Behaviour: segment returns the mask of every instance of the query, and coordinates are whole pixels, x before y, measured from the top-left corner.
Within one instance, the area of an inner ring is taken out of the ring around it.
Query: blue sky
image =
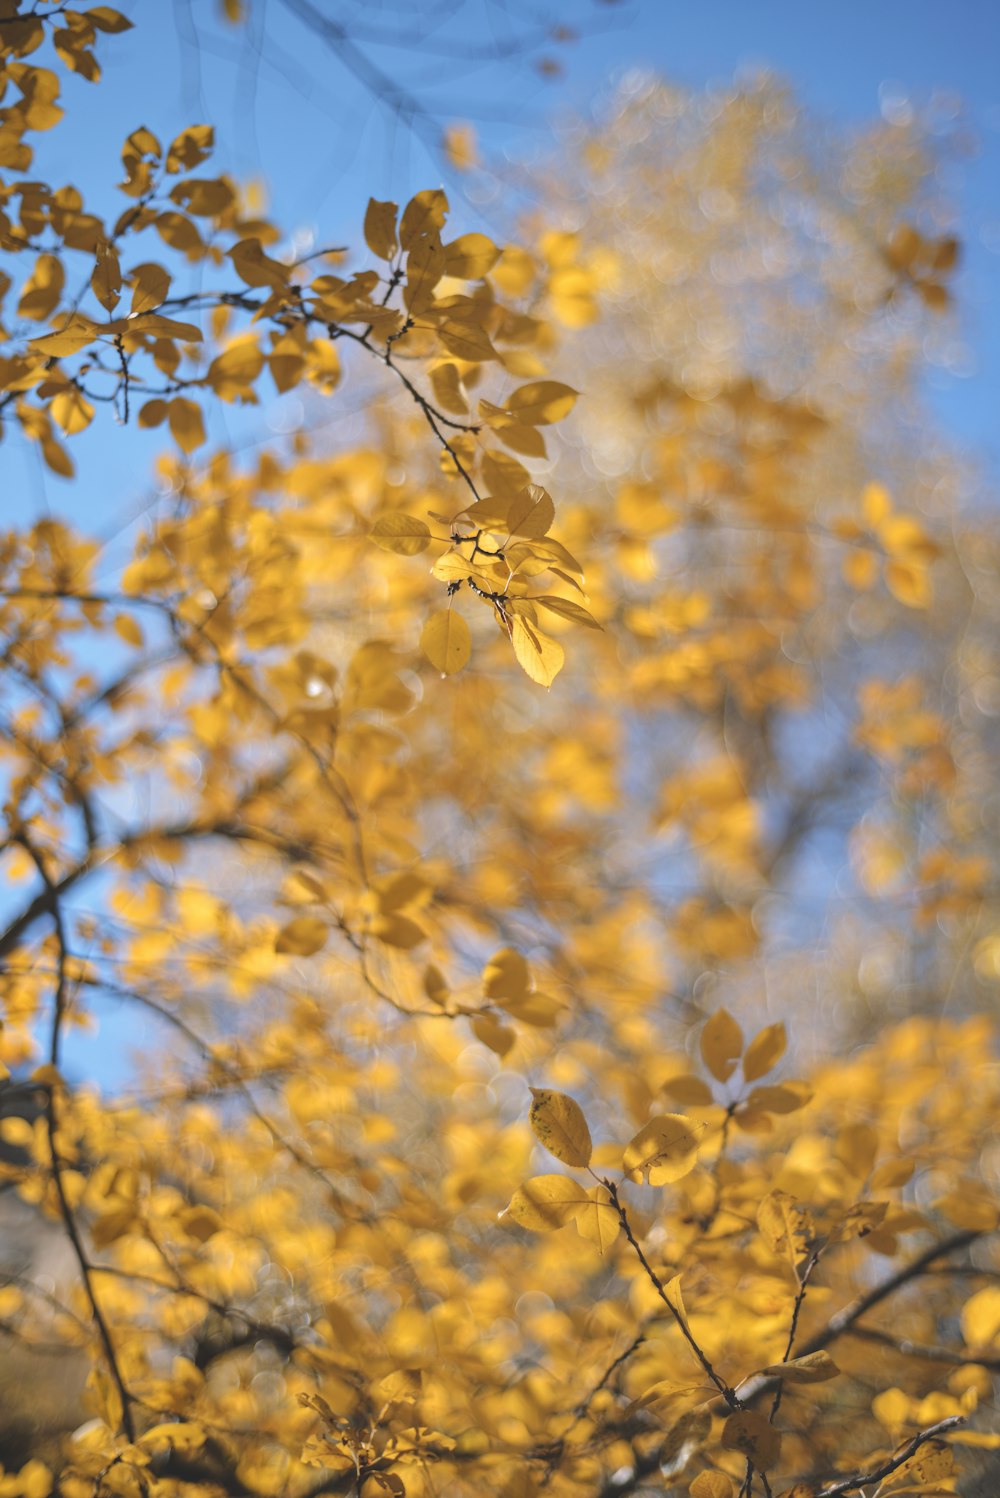
[[[362,39],[366,61],[414,91],[439,120],[474,118],[485,156],[528,156],[551,148],[550,121],[569,112],[590,114],[617,76],[640,67],[696,88],[731,80],[740,69],[764,64],[785,76],[814,114],[836,126],[861,126],[884,112],[935,103],[944,121],[953,115],[974,144],[968,159],[949,167],[944,192],[954,200],[965,253],[957,281],[958,331],[971,356],[962,376],[929,370],[928,391],[933,410],[962,446],[981,454],[986,473],[1000,473],[1000,441],[994,431],[1000,384],[1000,299],[995,292],[1000,246],[1000,4],[980,0],[837,0],[837,4],[803,5],[796,0],[713,0],[700,7],[672,0],[359,0],[251,0],[251,27],[221,26],[217,0],[117,0],[137,24],[134,32],[104,41],[105,78],[96,89],[72,77],[65,87],[71,122],[47,136],[37,166],[60,181],[76,181],[100,209],[117,213],[123,200],[113,190],[122,138],[141,122],[168,139],[184,124],[207,121],[217,126],[217,167],[265,180],[275,220],[325,243],[355,243],[368,194],[404,202],[413,190],[442,181],[442,161],[305,29],[288,7],[309,5]],[[5,462],[27,513],[50,507],[109,534],[149,496],[146,476],[159,434],[124,433],[102,420],[73,445],[80,481],[67,486],[40,467],[35,450],[6,451]],[[502,47],[512,36],[543,35],[551,21],[574,30],[577,41],[534,46],[525,56],[459,63],[448,52]],[[493,227],[496,209],[456,203],[459,228]],[[536,67],[540,56],[559,60],[561,76],[545,80]],[[246,430],[230,410],[215,418]],[[400,42],[398,46],[372,44],[370,34]]]
[[[933,100],[943,120],[958,121],[976,147],[945,181],[965,250],[957,283],[959,335],[972,354],[968,374],[928,373],[928,399],[944,430],[981,463],[988,482],[1000,474],[1000,442],[995,431],[1000,383],[1000,72],[1000,4],[989,0],[837,0],[837,4],[803,5],[800,0],[628,0],[612,5],[598,0],[366,0],[286,0],[315,5],[325,16],[399,40],[399,47],[365,44],[368,61],[415,89],[441,121],[474,119],[485,156],[529,156],[552,148],[550,121],[566,113],[591,114],[621,74],[640,67],[695,88],[729,81],[741,69],[764,65],[783,75],[817,118],[847,129]],[[105,80],[95,89],[71,77],[66,84],[67,123],[45,140],[36,165],[38,175],[79,184],[100,212],[119,212],[119,150],[127,131],[145,123],[168,141],[184,124],[206,121],[217,127],[217,168],[266,181],[274,219],[325,244],[356,242],[368,195],[405,201],[412,191],[442,181],[441,157],[372,95],[288,13],[285,0],[255,0],[255,30],[221,27],[216,0],[116,0],[137,23],[134,33],[104,40]],[[64,484],[41,467],[35,450],[10,440],[2,448],[4,507],[17,521],[49,509],[112,538],[105,574],[122,556],[133,517],[154,492],[150,468],[162,435],[117,429],[104,410],[89,431],[72,442],[80,479]],[[491,45],[535,27],[529,17],[540,14],[577,31],[577,41],[536,47],[524,57],[463,64],[446,55],[450,47]],[[96,1070],[107,1083],[127,1076],[127,1049],[136,1036],[118,1020],[104,1025]],[[276,418],[273,407],[249,413],[212,412],[216,436]],[[460,229],[491,228],[471,202],[460,203],[461,182],[451,181]],[[546,80],[535,66],[540,56],[558,58],[563,72]],[[90,1045],[74,1047],[77,1066],[94,1068]],[[408,43],[415,28],[428,35],[421,48]]]

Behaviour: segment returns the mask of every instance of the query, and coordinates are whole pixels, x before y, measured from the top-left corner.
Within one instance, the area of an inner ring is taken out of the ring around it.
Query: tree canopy
[[[0,19],[1,414],[8,446],[29,443],[62,488],[58,512],[22,523],[10,488],[0,543],[3,834],[0,951],[0,1207],[61,1250],[0,1269],[0,1330],[8,1366],[1,1498],[262,1498],[687,1494],[699,1498],[949,1494],[998,1447],[992,1378],[1000,1367],[997,752],[997,525],[926,413],[921,371],[950,317],[959,241],[934,185],[935,143],[913,120],[848,139],[823,132],[773,78],[700,94],[628,79],[605,121],[579,128],[526,181],[532,205],[507,236],[449,229],[449,194],[431,185],[400,206],[373,192],[352,244],[297,254],[250,187],[216,164],[213,126],[180,121],[171,140],[123,120],[118,202],[109,213],[35,171],[39,134],[74,127],[60,104],[67,71],[91,83],[131,22],[113,8],[40,3]],[[157,487],[121,569],[73,518],[74,441],[94,422],[146,430]],[[74,1064],[74,1039],[97,1025],[142,1037],[134,1077],[112,1091]],[[298,391],[302,421],[239,445],[209,438],[213,409],[257,406]],[[473,170],[467,133],[447,141],[455,171]],[[323,415],[352,409],[332,440]]]

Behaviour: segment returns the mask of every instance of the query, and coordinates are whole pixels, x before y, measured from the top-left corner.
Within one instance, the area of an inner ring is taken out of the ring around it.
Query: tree
[[[448,230],[445,192],[368,204],[361,250],[282,258],[280,232],[211,161],[212,129],[190,124],[168,144],[131,124],[122,150],[124,211],[106,222],[75,192],[31,177],[34,134],[59,124],[60,67],[98,81],[98,56],[130,23],[101,5],[81,13],[48,6],[4,20],[3,241],[11,266],[2,414],[56,474],[71,479],[73,438],[107,412],[169,440],[158,503],[120,576],[102,576],[97,543],[52,516],[2,538],[5,846],[3,1173],[11,1194],[56,1225],[69,1250],[64,1284],[12,1269],[0,1291],[8,1345],[87,1354],[86,1422],[55,1451],[28,1445],[2,1480],[8,1495],[401,1493],[794,1495],[952,1491],[955,1448],[991,1453],[991,1377],[999,1365],[996,1034],[987,999],[1000,969],[990,765],[997,681],[990,623],[997,550],[991,517],[963,511],[956,460],[920,439],[919,350],[946,312],[957,245],[929,194],[928,146],[914,133],[818,144],[783,91],[768,80],[708,100],[650,85],[544,183],[522,248]],[[300,387],[326,403],[369,368],[381,381],[350,447],[299,430],[243,456],[207,442],[203,409]],[[71,1069],[73,1031],[138,1011],[153,1024],[137,1085],[109,1098]],[[582,386],[585,415],[553,460],[549,428],[570,415]]]

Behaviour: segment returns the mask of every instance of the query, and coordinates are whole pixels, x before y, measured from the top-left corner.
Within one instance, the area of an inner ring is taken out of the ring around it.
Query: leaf
[[[799,1383],[815,1383],[827,1381],[839,1375],[841,1370],[830,1355],[825,1349],[784,1362],[768,1366],[760,1370],[760,1374]]]
[[[121,269],[116,249],[113,244],[105,240],[99,240],[96,250],[96,263],[91,278],[91,286],[97,298],[107,311],[113,313],[119,301],[122,283]]]
[[[54,421],[67,435],[73,435],[85,429],[93,419],[94,407],[78,389],[72,387],[54,396],[49,408]]]
[[[483,993],[492,1000],[519,999],[527,993],[531,983],[530,968],[522,954],[511,948],[504,948],[495,953],[487,962],[482,973]]]
[[[430,545],[431,535],[429,528],[423,520],[398,511],[392,511],[379,516],[374,523],[368,537],[384,550],[406,556],[416,555]]]
[[[447,319],[440,324],[438,335],[443,346],[452,354],[470,363],[484,362],[497,359],[498,355],[485,330],[479,323]]]
[[[700,1473],[691,1484],[688,1490],[692,1498],[733,1498],[735,1491],[732,1481],[728,1476],[720,1472],[706,1470]]]
[[[879,1492],[897,1492],[902,1490],[919,1489],[947,1481],[954,1474],[954,1453],[949,1443],[939,1439],[931,1439],[923,1444],[917,1452],[884,1479]]]
[[[553,381],[544,380],[524,385],[515,390],[506,400],[506,409],[515,414],[519,421],[530,426],[546,425],[560,421],[571,411],[579,395],[572,387]]]
[[[508,509],[505,521],[509,533],[524,538],[540,538],[546,535],[555,518],[555,510],[551,497],[545,489],[535,484],[530,484],[521,489]]]
[[[503,1025],[491,1015],[483,1014],[474,1018],[471,1023],[473,1032],[480,1041],[501,1058],[507,1055],[516,1042],[516,1033],[512,1028]]]
[[[65,280],[65,271],[61,260],[55,255],[45,253],[38,256],[31,274],[23,288],[17,306],[17,316],[37,321],[45,321],[60,303]]]
[[[565,662],[564,650],[556,641],[529,625],[521,615],[517,615],[512,619],[511,638],[516,659],[530,679],[543,686],[549,688]]]
[[[130,310],[130,316],[134,317],[150,311],[161,304],[167,297],[171,282],[169,274],[160,264],[147,262],[137,266],[130,272],[129,279],[133,292]]]
[[[448,199],[441,189],[429,189],[417,193],[409,202],[403,212],[399,234],[400,245],[404,251],[409,251],[420,236],[437,236],[444,225],[449,209]]]
[[[553,1091],[531,1088],[532,1102],[529,1113],[529,1122],[535,1136],[546,1149],[562,1162],[577,1168],[584,1168],[589,1165],[592,1153],[591,1135],[582,1110],[572,1097]]]
[[[533,604],[545,608],[570,621],[592,629],[602,630],[603,628],[586,609],[572,601],[553,595],[539,595],[533,597]]]
[[[290,269],[266,255],[258,238],[251,237],[240,241],[229,250],[228,254],[239,277],[248,285],[255,288],[268,287],[280,293],[287,289]]]
[[[929,574],[926,565],[919,562],[894,560],[886,563],[884,570],[886,584],[893,596],[907,607],[921,609],[929,607],[933,597]]]
[[[479,280],[489,273],[499,257],[500,251],[488,237],[479,233],[470,233],[461,236],[444,247],[444,264],[445,274],[459,279]]]
[[[98,336],[99,329],[88,319],[78,314],[73,314],[60,329],[30,340],[30,346],[46,356],[58,358],[75,354],[88,345]]]
[[[549,1174],[531,1178],[516,1190],[501,1218],[509,1216],[511,1220],[533,1231],[551,1231],[567,1225],[572,1222],[580,1210],[590,1205],[586,1187],[566,1176]]]
[[[112,621],[115,631],[124,642],[135,648],[142,648],[144,644],[144,635],[141,627],[134,616],[124,613],[117,613]]]
[[[467,665],[471,652],[471,633],[465,619],[455,610],[449,609],[431,615],[424,626],[421,636],[421,647],[431,664],[445,675],[453,674]]]
[[[784,1053],[786,1046],[786,1033],[784,1024],[780,1022],[766,1027],[756,1035],[747,1048],[743,1058],[743,1075],[747,1082],[754,1082],[773,1068]]]
[[[620,1234],[621,1224],[617,1213],[611,1204],[609,1194],[605,1186],[599,1185],[587,1190],[588,1204],[580,1209],[575,1219],[578,1232],[581,1236],[594,1243],[603,1257],[609,1252]]]
[[[749,1410],[735,1412],[728,1417],[723,1428],[721,1442],[724,1448],[738,1451],[759,1470],[766,1472],[772,1470],[779,1460],[781,1447],[781,1436],[763,1415]]]
[[[789,1193],[778,1190],[769,1193],[760,1203],[757,1214],[757,1224],[763,1238],[773,1252],[787,1255],[793,1267],[805,1256],[815,1237],[815,1229],[811,1215],[807,1209],[799,1205]]]
[[[657,1186],[672,1183],[690,1173],[696,1161],[698,1146],[698,1133],[685,1116],[677,1114],[664,1114],[648,1121],[631,1140],[623,1153],[623,1168],[628,1178],[634,1182]]]
[[[281,929],[275,940],[275,951],[280,954],[307,957],[313,955],[322,949],[330,935],[328,921],[316,916],[303,915],[295,918]]]
[[[714,1099],[710,1088],[702,1079],[686,1074],[682,1074],[665,1081],[662,1090],[673,1100],[686,1106],[703,1107],[710,1106]]]
[[[708,1020],[702,1030],[700,1038],[700,1047],[703,1060],[714,1078],[721,1082],[727,1081],[734,1071],[743,1049],[743,1034],[738,1024],[724,1008],[720,1008]]]
[[[782,1115],[797,1111],[808,1104],[812,1097],[811,1091],[801,1083],[790,1084],[774,1085],[753,1088],[747,1099],[748,1106],[752,1109]]]
[[[169,402],[167,410],[168,423],[174,439],[185,453],[189,453],[205,442],[206,437],[201,410],[195,402],[182,397],[176,397]]]
[[[390,201],[380,201],[370,198],[365,214],[363,232],[367,246],[378,258],[390,261],[394,256],[399,246],[396,232],[397,204]]]
[[[987,1286],[970,1297],[964,1304],[961,1314],[961,1328],[966,1345],[972,1348],[987,1347],[1000,1340],[1000,1287]]]
[[[668,1429],[658,1453],[658,1461],[661,1473],[667,1479],[673,1478],[682,1472],[708,1439],[711,1429],[712,1419],[710,1411],[703,1406],[682,1413]]]

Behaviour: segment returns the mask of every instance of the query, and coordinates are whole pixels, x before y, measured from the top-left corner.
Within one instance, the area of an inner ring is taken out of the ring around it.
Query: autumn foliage
[[[401,207],[373,196],[353,244],[294,258],[196,123],[163,142],[139,121],[123,122],[118,208],[105,218],[33,168],[38,133],[61,128],[64,71],[100,84],[100,57],[131,24],[113,9],[41,5],[3,20],[0,234],[6,268],[0,407],[8,446],[27,442],[63,485],[59,513],[25,525],[8,487],[0,552],[4,829],[0,1118],[5,1196],[65,1246],[57,1276],[6,1263],[0,1276],[3,1351],[43,1395],[55,1357],[81,1373],[62,1432],[10,1436],[1,1498],[498,1494],[498,1498],[671,1492],[701,1498],[946,1494],[995,1455],[993,1376],[1000,1366],[1000,1070],[993,1007],[1000,966],[995,782],[997,538],[954,455],[930,433],[919,392],[920,361],[949,313],[957,243],[932,190],[928,143],[890,128],[810,154],[798,106],[773,82],[699,99],[652,83],[619,99],[613,127],[578,138],[511,244],[449,228],[449,197],[431,187]],[[148,432],[157,490],[121,570],[73,520],[74,439],[111,418]],[[131,1025],[140,1054],[130,1086],[109,1096],[73,1064],[76,1034]],[[303,422],[237,451],[209,436],[218,405],[256,406],[295,391]],[[362,413],[333,441],[311,417],[362,391]]]

